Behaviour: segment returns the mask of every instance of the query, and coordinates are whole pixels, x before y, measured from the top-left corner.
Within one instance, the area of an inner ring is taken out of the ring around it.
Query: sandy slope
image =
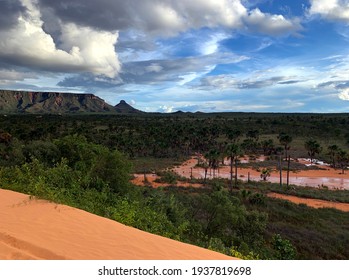
[[[122,259],[192,259],[196,260],[203,259],[230,259],[229,257],[218,253],[141,231],[121,224],[111,220],[97,216],[81,210],[70,207],[36,199],[32,199],[27,195],[0,189],[0,259]]]

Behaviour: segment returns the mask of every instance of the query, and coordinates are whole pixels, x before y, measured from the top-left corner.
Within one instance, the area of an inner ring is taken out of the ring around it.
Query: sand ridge
[[[196,260],[206,259],[210,260],[233,259],[225,255],[195,246],[183,243],[135,229],[105,218],[97,216],[82,210],[38,199],[22,194],[7,190],[0,189],[0,259],[62,259],[85,260]]]

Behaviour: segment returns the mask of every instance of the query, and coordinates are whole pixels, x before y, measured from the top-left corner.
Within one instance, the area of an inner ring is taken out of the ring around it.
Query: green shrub
[[[214,238],[210,238],[208,245],[208,249],[225,254],[229,254],[229,250],[222,241],[221,239],[212,237]]]
[[[256,254],[253,252],[252,251],[247,254],[244,254],[240,252],[233,246],[230,250],[230,255],[233,257],[238,258],[244,260],[259,260],[260,258],[258,254]]]
[[[171,171],[164,171],[160,172],[157,172],[157,175],[161,177],[157,179],[154,181],[161,183],[165,183],[173,185],[176,185],[178,180],[180,179],[180,176],[177,174]]]
[[[280,234],[275,234],[273,237],[272,241],[272,245],[275,251],[276,251],[276,255],[277,259],[286,260],[290,260],[295,259],[296,255],[296,250],[290,241],[286,239],[283,239]]]
[[[103,146],[87,142],[86,138],[76,135],[71,136],[67,136],[62,139],[54,141],[57,147],[58,147],[61,154],[67,160],[67,164],[76,171],[80,171],[84,173],[85,179],[83,180],[86,188],[93,188],[100,190],[104,188],[106,183],[112,191],[119,193],[127,192],[129,185],[129,175],[131,172],[131,166],[128,160],[118,151],[111,151],[107,148]]]
[[[56,163],[61,159],[61,155],[59,150],[57,146],[53,143],[47,141],[37,140],[31,142],[24,146],[23,150],[23,154],[27,162],[29,162],[34,158],[38,159],[41,162],[45,164],[52,166]]]

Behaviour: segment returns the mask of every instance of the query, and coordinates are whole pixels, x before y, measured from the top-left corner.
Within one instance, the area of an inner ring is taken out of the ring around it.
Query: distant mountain
[[[54,92],[32,92],[22,91],[0,90],[0,113],[21,113],[44,114],[60,114],[83,113],[136,113],[140,112],[124,102],[123,107],[128,109],[122,110],[117,108],[118,105],[114,107],[105,102],[104,100],[92,94],[78,94]]]
[[[173,114],[184,114],[186,113],[180,110],[177,111],[170,113]]]
[[[142,111],[138,110],[134,108],[123,100],[121,100],[119,104],[115,105],[114,108],[115,109],[117,113],[128,114],[145,113]]]

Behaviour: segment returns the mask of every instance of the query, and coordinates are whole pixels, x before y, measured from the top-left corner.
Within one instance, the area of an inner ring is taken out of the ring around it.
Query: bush
[[[171,171],[164,171],[162,172],[157,172],[157,175],[161,177],[161,178],[155,180],[155,182],[161,183],[165,183],[173,185],[176,185],[178,180],[182,178],[177,174]]]
[[[208,245],[208,249],[225,254],[229,254],[229,250],[222,241],[221,239],[217,238],[210,238]]]
[[[114,205],[112,218],[117,221],[122,223],[126,225],[132,226],[152,233],[161,235],[167,237],[176,239],[180,239],[178,234],[177,229],[169,220],[165,213],[149,206],[144,205],[141,201],[137,200],[131,201],[125,198],[124,198],[115,205]]]
[[[266,213],[255,211],[256,210],[250,211],[246,211],[245,208],[243,212],[239,217],[236,230],[238,233],[237,238],[239,243],[244,242],[251,248],[254,250],[258,250],[263,245],[264,241],[264,235],[266,228],[268,220],[268,216]]]
[[[286,239],[283,239],[280,234],[276,234],[273,236],[272,243],[273,248],[276,252],[276,257],[277,259],[286,260],[290,260],[295,259],[296,255],[296,250],[290,241]]]
[[[131,170],[131,166],[129,162],[125,159],[123,155],[117,151],[110,152],[109,150],[102,150],[96,157],[93,162],[89,173],[90,179],[91,177],[90,187],[92,186],[96,188],[96,189],[100,189],[100,181],[107,183],[110,189],[115,192],[120,193],[124,193],[128,191],[129,184],[129,178]]]
[[[67,136],[62,139],[54,141],[56,144],[62,156],[67,159],[67,164],[75,170],[83,172],[85,177],[84,180],[86,188],[93,188],[101,191],[105,186],[105,183],[113,192],[120,193],[124,193],[128,191],[129,183],[129,175],[131,172],[131,165],[121,153],[117,151],[111,151],[107,148],[103,146],[87,142],[86,138],[76,135],[72,136]]]
[[[37,140],[33,141],[26,145],[23,149],[23,154],[27,162],[29,162],[34,158],[38,159],[41,162],[47,164],[51,166],[58,162],[61,158],[60,152],[58,148],[54,143],[45,141]]]
[[[14,166],[23,163],[25,159],[23,155],[22,147],[22,143],[15,138],[12,138],[10,143],[4,144],[6,143],[0,143],[0,166]]]
[[[253,252],[252,251],[247,254],[243,254],[236,249],[237,248],[233,246],[230,250],[230,255],[233,257],[245,260],[259,260],[260,258],[258,254],[256,254]]]
[[[266,199],[265,195],[263,194],[258,193],[254,193],[248,198],[250,199],[248,199],[251,204],[261,205],[265,205]]]

